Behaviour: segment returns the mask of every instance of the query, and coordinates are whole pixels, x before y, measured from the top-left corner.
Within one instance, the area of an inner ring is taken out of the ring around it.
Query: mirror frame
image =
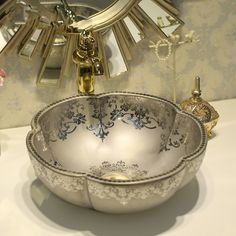
[[[108,28],[112,26],[113,24],[126,16],[132,8],[140,2],[140,0],[116,0],[113,4],[100,12],[88,18],[88,19],[77,22],[72,23],[71,25],[72,27],[84,30],[100,31]]]
[[[56,28],[55,33],[62,34],[66,36],[70,42],[70,50],[66,50],[65,57],[69,61],[64,61],[60,68],[61,68],[60,76],[58,80],[59,85],[65,74],[68,74],[71,59],[71,54],[76,47],[76,41],[78,38],[78,33],[84,30],[91,31],[93,32],[97,40],[99,55],[102,59],[106,78],[110,78],[113,77],[110,69],[108,65],[109,60],[106,55],[104,39],[107,32],[112,31],[114,34],[115,43],[118,51],[119,51],[125,65],[126,65],[126,69],[113,76],[118,76],[123,73],[129,71],[129,63],[132,59],[132,52],[131,47],[137,45],[145,36],[145,25],[152,27],[161,37],[168,37],[156,26],[154,21],[151,23],[145,12],[140,8],[139,3],[145,0],[116,0],[107,7],[99,12],[85,19],[78,21],[71,21],[67,22],[62,20],[57,21],[59,14],[56,7],[63,6],[62,0],[54,0],[46,2],[45,0],[25,0],[21,1],[20,0],[21,6],[25,5],[27,9],[27,12],[31,18],[39,18],[39,24],[34,26],[43,30],[45,37],[36,44],[37,48],[42,51],[41,57],[42,61],[36,84],[41,85],[46,63],[49,59],[53,42],[53,38],[51,34],[51,29],[55,24]],[[177,16],[179,12],[173,5],[171,0],[151,0],[157,5],[179,21],[180,26],[184,24]],[[0,8],[1,18],[7,16],[9,12],[14,12],[17,0],[7,0]],[[141,38],[135,41],[132,37],[134,36],[124,21],[127,16],[137,29],[138,34]],[[25,38],[25,44],[20,43],[20,48],[16,43],[14,46],[18,51],[19,56],[21,56],[21,50],[28,42]],[[71,0],[67,6],[72,7],[80,6],[75,0]],[[62,26],[61,28],[57,26]]]

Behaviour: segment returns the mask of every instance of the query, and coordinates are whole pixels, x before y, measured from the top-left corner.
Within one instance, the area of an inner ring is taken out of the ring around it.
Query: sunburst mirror
[[[76,47],[79,31],[86,30],[92,31],[96,39],[98,48],[98,52],[102,59],[106,79],[107,78],[115,77],[129,70],[129,64],[133,56],[130,48],[134,47],[146,37],[146,29],[151,28],[162,37],[168,37],[184,24],[178,17],[178,11],[173,5],[170,0],[67,0],[8,0],[0,6],[0,56],[9,53],[13,50],[17,50],[18,55],[24,59],[32,59],[38,52],[42,59],[41,66],[37,78],[38,85],[59,85],[62,78],[69,73],[73,64],[72,59],[72,55]]]

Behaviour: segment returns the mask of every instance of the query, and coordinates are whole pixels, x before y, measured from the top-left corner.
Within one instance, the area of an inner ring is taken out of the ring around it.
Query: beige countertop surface
[[[153,236],[157,235],[176,236],[206,236],[236,236],[236,223],[235,219],[236,207],[236,99],[212,102],[212,104],[220,115],[219,123],[215,130],[214,138],[209,141],[204,161],[195,179],[188,185],[174,195],[169,201],[158,207],[144,212],[126,215],[110,215],[78,207],[65,202],[49,192],[35,176],[26,149],[25,140],[29,127],[0,130],[1,155],[0,160],[0,236],[7,236],[72,236]]]

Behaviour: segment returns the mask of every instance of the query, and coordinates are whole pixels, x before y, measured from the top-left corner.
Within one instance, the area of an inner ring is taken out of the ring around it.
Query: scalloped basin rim
[[[104,93],[96,95],[88,96],[74,96],[69,98],[63,99],[48,106],[37,113],[33,119],[31,123],[32,130],[28,133],[26,141],[27,146],[34,158],[42,164],[51,170],[55,172],[66,176],[77,177],[84,177],[98,182],[107,184],[112,185],[130,185],[136,184],[147,183],[158,180],[164,179],[179,172],[185,168],[185,162],[188,160],[192,160],[196,157],[200,155],[205,151],[207,144],[207,136],[204,127],[200,121],[192,115],[182,111],[178,106],[169,101],[159,97],[145,94],[126,92],[111,92],[109,93]],[[100,98],[109,96],[112,95],[140,96],[141,97],[160,101],[166,103],[174,108],[177,114],[189,117],[191,119],[197,124],[200,130],[202,139],[198,147],[191,153],[187,155],[180,158],[178,164],[173,168],[168,171],[161,174],[139,179],[131,180],[107,180],[94,175],[89,173],[85,173],[70,171],[64,169],[53,165],[46,161],[37,153],[35,145],[33,144],[34,136],[41,132],[41,128],[38,122],[40,118],[44,113],[53,108],[65,102],[75,100],[81,97],[86,98],[91,98],[91,97],[99,99]]]
[[[181,113],[185,114],[189,114],[180,109],[177,105],[163,98],[157,96],[146,94],[131,92],[123,92],[115,91],[113,92],[103,93],[92,95],[77,95],[66,98],[60,100],[50,104],[44,108],[39,111],[34,117],[31,122],[31,128],[34,130],[36,130],[41,127],[39,127],[38,120],[39,120],[41,115],[54,107],[59,105],[62,103],[74,100],[81,97],[86,98],[96,97],[97,99],[111,95],[115,95],[140,96],[147,98],[148,98],[161,101],[168,104],[173,107],[176,111],[177,113],[181,114]],[[195,118],[190,113],[191,117]]]

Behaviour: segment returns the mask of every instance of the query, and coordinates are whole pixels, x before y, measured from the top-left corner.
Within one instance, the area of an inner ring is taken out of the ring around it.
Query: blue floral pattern
[[[59,139],[63,140],[67,139],[67,136],[75,131],[79,125],[84,124],[85,124],[86,120],[86,116],[80,112],[80,110],[83,111],[84,109],[83,105],[76,103],[71,103],[73,104],[69,104],[67,108],[65,110],[61,118],[59,127],[58,136]]]
[[[159,117],[154,116],[150,111],[137,101],[128,100],[128,101],[123,99],[119,100],[113,97],[104,97],[99,99],[95,97],[93,98],[88,98],[88,109],[92,114],[88,116],[83,105],[76,102],[67,105],[62,113],[59,123],[58,133],[57,137],[62,141],[67,139],[68,135],[73,133],[80,125],[85,125],[87,130],[93,132],[94,135],[104,141],[109,134],[109,129],[113,127],[118,119],[119,120],[128,125],[132,125],[136,129],[141,129],[145,128],[150,129],[154,129],[160,127],[164,129],[166,125],[166,121]]]

